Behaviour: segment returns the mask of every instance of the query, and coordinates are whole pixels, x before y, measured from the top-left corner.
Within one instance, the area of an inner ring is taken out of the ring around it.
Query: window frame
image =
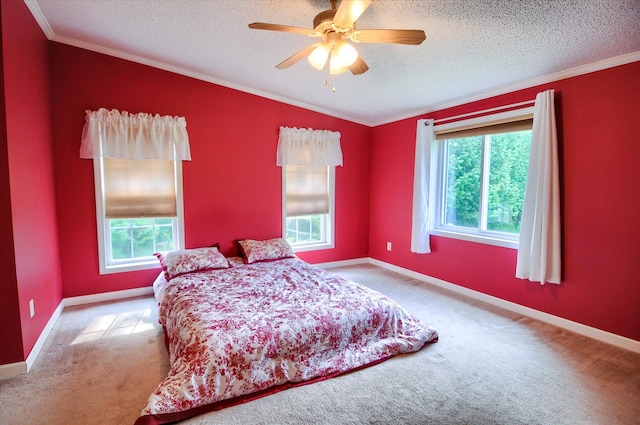
[[[459,226],[444,224],[444,206],[446,192],[444,187],[446,179],[445,172],[445,158],[446,152],[445,139],[439,140],[434,137],[432,142],[435,149],[435,160],[436,174],[436,178],[432,180],[432,185],[430,189],[434,194],[434,208],[429,209],[430,234],[439,236],[515,249],[519,248],[519,234],[488,230],[476,229]],[[460,128],[483,127],[495,122],[504,120],[515,121],[530,119],[533,114],[533,106],[524,108],[457,121],[434,126],[434,134],[453,131]],[[487,176],[484,169],[481,175],[481,191],[488,191]],[[487,168],[488,164],[484,159],[486,146],[483,140],[482,167]],[[479,220],[482,220],[487,206],[481,204],[479,214]]]
[[[301,252],[330,249],[335,248],[335,176],[336,166],[327,165],[328,170],[329,212],[326,214],[312,214],[307,216],[321,215],[323,224],[324,236],[322,241],[317,242],[289,243],[295,252]],[[286,196],[286,165],[282,165],[282,237],[286,239],[287,231]]]
[[[106,217],[104,197],[104,178],[103,157],[98,157],[93,160],[95,191],[99,269],[101,275],[159,268],[160,264],[155,256],[141,257],[130,259],[111,261],[111,248],[110,243],[111,239],[109,221]],[[172,217],[175,250],[184,249],[184,222],[182,180],[182,160],[174,160],[174,167],[176,202],[176,217]]]

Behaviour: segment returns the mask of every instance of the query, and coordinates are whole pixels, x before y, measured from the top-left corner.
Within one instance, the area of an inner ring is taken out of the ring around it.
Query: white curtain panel
[[[559,179],[557,139],[554,106],[554,90],[537,93],[534,109],[531,150],[526,189],[522,218],[516,269],[516,277],[543,284],[546,282],[559,284],[561,277],[561,244]]]
[[[286,127],[280,127],[279,137],[277,151],[277,165],[281,166],[288,165],[308,165],[343,166],[343,157],[340,142],[341,133],[327,130],[302,129]]]
[[[430,243],[429,222],[430,181],[432,173],[432,149],[434,138],[434,121],[422,119],[417,121],[414,176],[413,195],[412,223],[411,240],[411,252],[422,254],[431,253]]]
[[[146,160],[150,159],[165,160],[191,160],[190,149],[185,117],[152,115],[147,113],[130,114],[126,111],[110,110],[102,108],[96,111],[86,111],[80,151],[80,158],[97,158],[101,156],[108,158],[121,158],[133,160]]]

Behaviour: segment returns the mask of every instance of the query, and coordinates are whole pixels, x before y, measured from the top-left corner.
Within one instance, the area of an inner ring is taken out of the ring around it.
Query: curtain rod
[[[494,112],[494,111],[507,109],[514,108],[531,104],[532,106],[535,102],[535,99],[511,104],[487,109],[468,113],[458,115],[450,117],[434,120],[434,124],[439,124],[437,123],[455,120],[460,118],[464,118],[469,116],[480,115],[490,112]]]

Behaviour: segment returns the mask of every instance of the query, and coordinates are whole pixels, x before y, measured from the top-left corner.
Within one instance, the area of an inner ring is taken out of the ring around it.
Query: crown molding
[[[508,93],[577,76],[586,74],[638,61],[640,61],[640,51],[639,51],[609,58],[588,64],[575,67],[549,74],[529,79],[506,85],[490,90],[477,93],[472,95],[435,104],[422,109],[407,113],[375,123],[373,126],[381,125],[415,117],[429,113],[473,102]]]
[[[193,78],[250,94],[309,110],[369,127],[373,127],[415,117],[433,112],[524,89],[617,66],[640,61],[640,51],[630,53],[571,68],[542,76],[524,80],[467,96],[431,105],[382,120],[372,122],[285,97],[266,92],[177,66],[158,61],[68,37],[56,35],[49,24],[35,0],[23,0],[27,6],[44,33],[49,40],[141,64]]]
[[[356,123],[370,126],[370,123],[363,121],[351,116],[337,113],[334,111],[298,101],[285,97],[266,92],[218,78],[202,73],[193,71],[182,67],[124,52],[116,49],[110,48],[64,36],[53,34],[49,40],[63,44],[68,45],[141,64],[199,80],[211,83],[245,93],[251,94],[272,100],[309,110]]]
[[[48,39],[51,40],[55,35],[53,31],[41,10],[39,6],[35,0],[24,0],[24,2],[30,11],[36,21]]]

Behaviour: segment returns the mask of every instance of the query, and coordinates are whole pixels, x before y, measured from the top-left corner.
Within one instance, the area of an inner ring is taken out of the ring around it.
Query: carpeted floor
[[[438,331],[441,339],[416,353],[396,357],[378,365],[321,382],[284,391],[258,400],[186,420],[184,424],[551,424],[623,424],[636,425],[640,423],[640,355],[580,336],[544,323],[496,308],[371,265],[361,265],[332,269],[337,273],[389,295]],[[168,372],[168,357],[163,344],[163,334],[157,323],[157,310],[152,296],[65,309],[30,373],[0,382],[0,424],[133,424],[149,395]]]

